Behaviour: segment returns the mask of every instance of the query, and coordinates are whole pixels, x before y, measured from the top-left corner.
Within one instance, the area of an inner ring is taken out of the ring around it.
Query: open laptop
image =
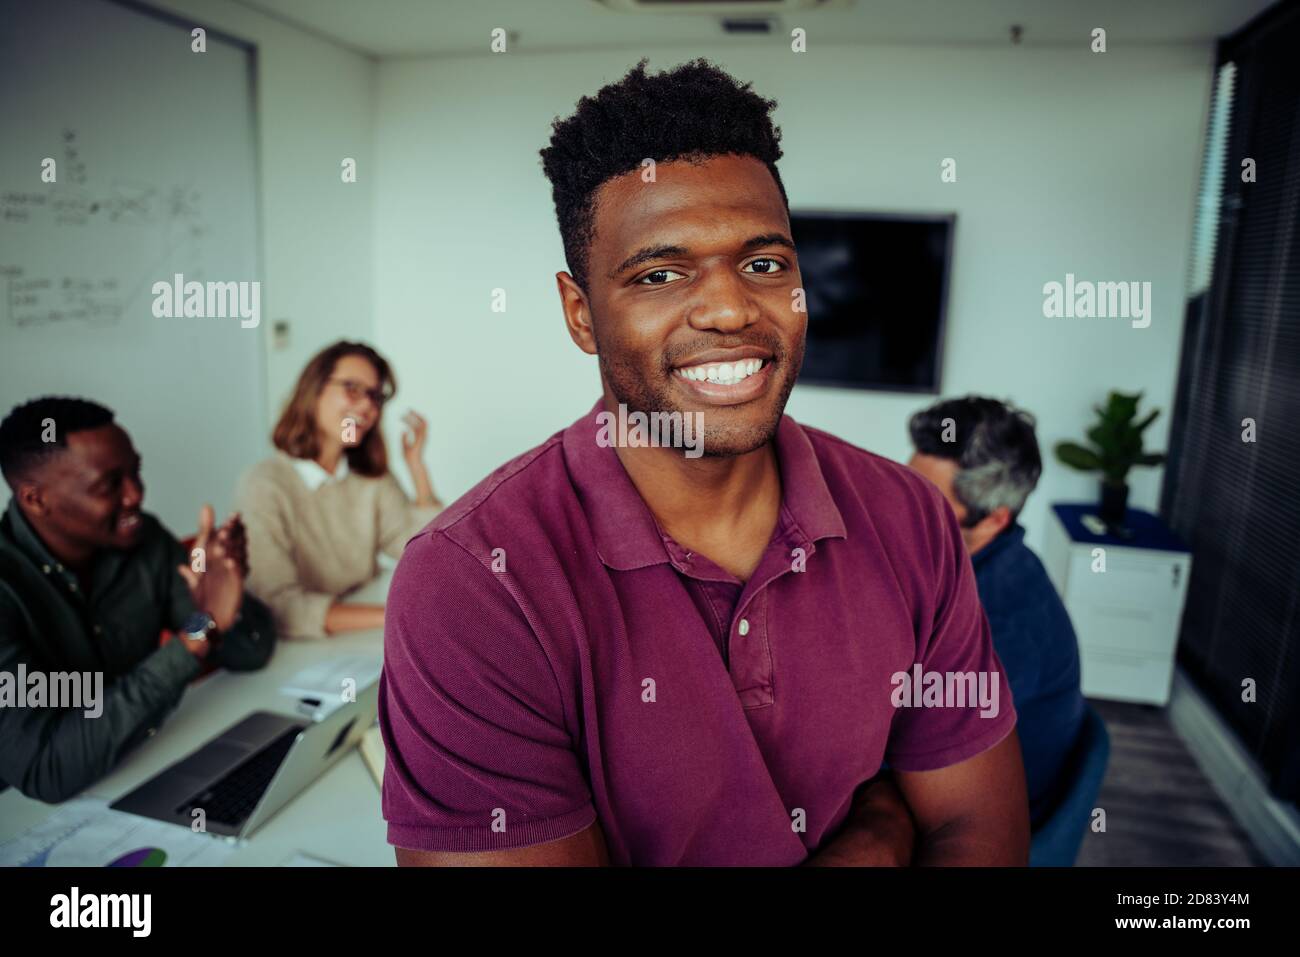
[[[203,810],[207,832],[243,838],[249,836],[357,744],[376,719],[378,681],[357,692],[357,700],[345,703],[317,722],[305,722],[300,719],[264,711],[255,712],[109,806],[116,810],[192,827],[195,809]]]

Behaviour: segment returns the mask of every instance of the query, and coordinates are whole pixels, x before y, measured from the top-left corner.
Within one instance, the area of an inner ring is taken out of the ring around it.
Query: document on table
[[[359,748],[365,763],[376,783],[382,788],[384,769],[386,761],[386,753],[380,728],[376,724],[366,732],[360,741]]]
[[[377,655],[352,654],[322,660],[296,673],[280,689],[281,693],[296,700],[299,712],[318,722],[349,700],[355,700],[355,695],[378,679],[382,668],[382,657]]]
[[[20,835],[0,845],[0,866],[51,867],[64,866],[101,867],[220,866],[239,845],[225,838],[193,831],[185,827],[109,809],[107,800],[84,798],[65,803],[47,818]]]

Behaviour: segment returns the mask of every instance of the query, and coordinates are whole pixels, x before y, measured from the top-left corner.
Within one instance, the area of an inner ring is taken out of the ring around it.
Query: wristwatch
[[[216,622],[210,615],[202,611],[195,611],[190,614],[180,626],[180,635],[188,641],[197,642],[210,638],[215,638],[216,628]]]

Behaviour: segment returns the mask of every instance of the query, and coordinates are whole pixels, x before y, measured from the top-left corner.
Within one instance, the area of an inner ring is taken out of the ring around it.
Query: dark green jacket
[[[19,707],[10,702],[0,704],[0,791],[12,784],[27,796],[51,803],[65,801],[108,773],[129,749],[153,732],[177,704],[189,681],[199,674],[202,664],[177,639],[159,648],[161,631],[176,630],[195,609],[190,593],[176,566],[190,563],[186,550],[151,514],[142,514],[143,530],[135,548],[100,553],[91,572],[89,595],[83,594],[76,577],[50,554],[12,500],[0,521],[0,673],[6,673],[12,689],[22,665],[29,676],[34,672],[102,672],[102,713],[89,718],[83,708]],[[246,594],[239,620],[221,638],[214,663],[232,670],[256,670],[268,662],[276,640],[269,610]]]

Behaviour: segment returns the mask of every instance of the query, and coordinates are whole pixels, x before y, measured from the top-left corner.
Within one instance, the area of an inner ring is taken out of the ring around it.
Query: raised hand
[[[222,525],[217,533],[217,539],[228,556],[234,560],[242,578],[247,578],[249,571],[247,556],[247,544],[246,531],[240,515],[236,512],[231,514]]]
[[[417,505],[441,507],[442,503],[433,491],[430,475],[423,461],[423,453],[428,428],[426,420],[412,409],[402,419],[408,430],[403,432],[402,439],[403,453],[415,487]]]
[[[199,529],[193,549],[202,550],[203,558],[200,572],[189,564],[178,565],[178,570],[189,588],[196,607],[211,615],[220,630],[226,630],[232,625],[242,604],[244,572],[246,568],[246,549],[242,524],[235,515],[214,532],[214,510],[206,503],[200,510]]]
[[[427,435],[427,421],[414,410],[410,410],[403,417],[402,421],[408,428],[403,431],[401,440],[404,457],[409,467],[415,469],[418,463],[422,463],[422,457]]]

